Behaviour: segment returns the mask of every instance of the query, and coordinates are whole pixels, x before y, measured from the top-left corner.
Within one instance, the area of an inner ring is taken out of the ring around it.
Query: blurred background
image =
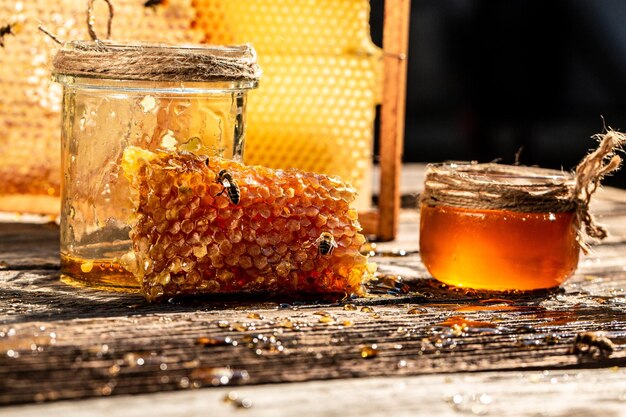
[[[503,163],[513,163],[519,149],[521,163],[570,170],[596,143],[591,136],[602,131],[604,122],[615,130],[626,131],[626,2],[622,0],[412,0],[409,50],[404,161],[409,162],[432,162],[451,159],[487,162],[500,158]],[[381,45],[384,0],[371,0],[372,35],[376,44]],[[626,188],[626,168],[606,180],[605,184]]]

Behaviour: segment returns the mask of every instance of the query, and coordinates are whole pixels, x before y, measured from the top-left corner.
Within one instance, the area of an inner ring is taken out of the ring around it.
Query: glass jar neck
[[[444,162],[446,163],[429,164],[427,168],[427,173],[435,173],[452,177],[470,180],[471,181],[482,182],[504,186],[519,186],[523,185],[532,186],[537,186],[557,184],[573,184],[576,180],[571,173],[555,170],[536,167],[531,167],[512,165],[507,165],[492,163],[484,163],[480,164],[464,162]]]
[[[108,78],[76,76],[55,73],[52,80],[69,88],[95,90],[122,91],[126,92],[131,91],[162,93],[209,94],[220,94],[236,92],[244,92],[257,87],[259,82],[250,80],[240,81],[205,81],[201,82],[195,81],[190,82],[178,81],[161,81],[139,80],[111,79]]]

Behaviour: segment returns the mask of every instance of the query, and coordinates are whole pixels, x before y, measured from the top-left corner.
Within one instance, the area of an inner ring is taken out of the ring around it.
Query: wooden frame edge
[[[380,192],[378,204],[379,214],[377,220],[376,234],[377,240],[393,240],[397,233],[400,205],[400,181],[403,147],[406,92],[407,62],[410,13],[410,0],[385,0],[383,35],[384,71],[380,126]]]

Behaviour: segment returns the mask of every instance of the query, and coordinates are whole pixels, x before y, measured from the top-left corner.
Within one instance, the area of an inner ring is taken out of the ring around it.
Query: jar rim
[[[92,76],[76,76],[63,74],[53,73],[52,80],[66,87],[84,90],[117,91],[122,92],[135,92],[165,94],[216,94],[238,92],[244,92],[258,87],[258,81],[254,80],[212,81],[155,81],[141,80],[115,79]]]
[[[96,41],[69,41],[64,43],[63,48],[77,50],[97,50],[103,52],[110,50],[113,51],[133,51],[139,53],[149,50],[158,51],[165,53],[177,52],[181,50],[199,54],[207,54],[221,56],[241,57],[252,53],[252,47],[250,44],[228,45],[192,44],[175,44],[143,42],[131,42],[125,43],[106,40],[100,40]]]
[[[498,164],[499,163],[481,163],[465,161],[448,161],[444,162],[427,164],[427,172],[437,171],[440,175],[460,176],[458,177],[470,178],[475,181],[505,186],[509,185],[516,186],[520,185],[531,186],[535,185],[540,186],[548,184],[567,184],[575,182],[575,176],[571,173],[567,171],[530,166]]]

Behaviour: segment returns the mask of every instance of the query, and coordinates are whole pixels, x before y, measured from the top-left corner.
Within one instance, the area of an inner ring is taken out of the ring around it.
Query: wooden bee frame
[[[400,204],[400,181],[403,146],[406,91],[406,82],[410,5],[410,0],[385,0],[383,34],[384,71],[383,86],[383,94],[380,115],[380,189],[378,203],[378,207],[366,212],[359,213],[359,217],[366,234],[374,235],[377,240],[384,241],[393,240],[397,232]]]

